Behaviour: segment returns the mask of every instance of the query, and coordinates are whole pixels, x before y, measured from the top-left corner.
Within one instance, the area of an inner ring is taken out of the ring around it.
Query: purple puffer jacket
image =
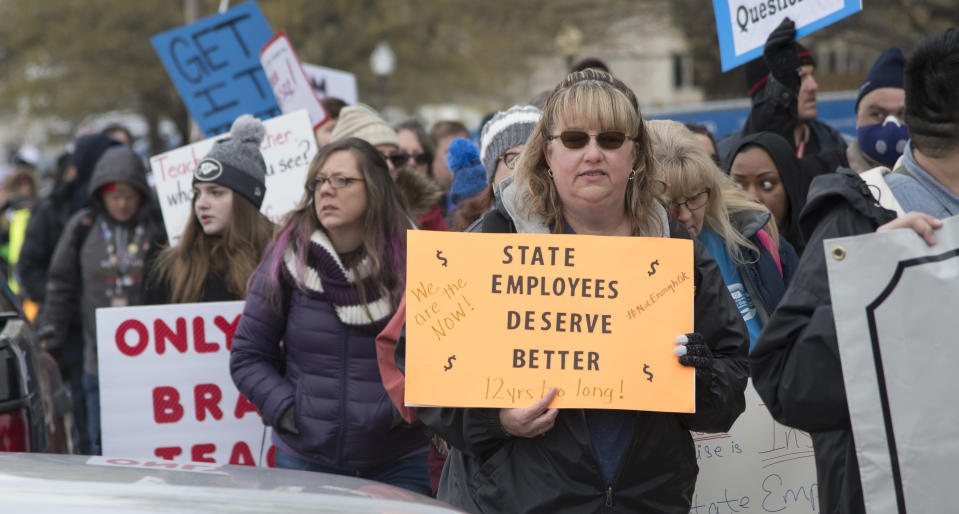
[[[230,363],[232,377],[239,391],[257,407],[270,425],[275,427],[286,408],[295,402],[295,422],[300,434],[295,435],[273,428],[273,443],[279,448],[321,465],[345,471],[366,471],[388,464],[419,449],[426,449],[428,442],[421,427],[414,427],[401,420],[383,386],[378,367],[375,348],[376,329],[365,332],[342,324],[329,301],[310,297],[294,289],[288,292],[280,316],[267,303],[266,275],[261,272],[257,276],[247,297],[242,318],[233,341]],[[281,340],[286,340],[285,375],[279,372],[282,354],[279,344]]]

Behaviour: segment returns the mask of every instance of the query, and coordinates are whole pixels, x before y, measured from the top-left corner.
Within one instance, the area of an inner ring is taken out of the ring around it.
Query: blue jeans
[[[347,471],[330,468],[293,456],[277,448],[275,459],[277,468],[329,473],[332,474],[352,476],[378,481],[417,493],[429,496],[431,491],[427,461],[428,451],[401,458],[393,462],[372,470],[364,471]]]
[[[84,373],[82,378],[84,393],[84,398],[86,405],[88,434],[90,441],[90,455],[100,455],[101,451],[100,442],[100,405],[98,376],[88,374]]]

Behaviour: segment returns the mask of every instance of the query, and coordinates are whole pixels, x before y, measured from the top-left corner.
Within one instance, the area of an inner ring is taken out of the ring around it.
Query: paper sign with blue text
[[[405,400],[408,405],[467,407],[527,407],[555,387],[560,389],[552,407],[694,412],[694,369],[680,365],[674,351],[676,337],[693,330],[693,242],[684,239],[533,234],[482,234],[412,231],[408,232],[406,339],[407,343]]]
[[[190,114],[207,137],[227,132],[233,120],[242,114],[251,114],[262,119],[279,115],[280,111],[259,60],[259,51],[273,36],[272,29],[255,2],[246,2],[226,11],[151,37],[151,41],[180,95]]]
[[[275,223],[286,213],[293,209],[302,198],[309,165],[317,151],[316,140],[306,111],[301,110],[264,121],[265,137],[260,147],[266,166],[266,190],[260,211]],[[216,137],[210,138],[151,157],[150,164],[168,238],[171,244],[176,244],[190,219],[194,214],[191,206],[193,175],[197,165],[209,152],[216,141],[225,138],[227,133]]]
[[[763,47],[767,38],[786,16],[794,21],[797,29],[796,38],[802,37],[860,11],[862,7],[861,0],[713,0],[722,66],[724,72],[762,56]]]
[[[314,129],[328,120],[328,116],[302,67],[300,62],[285,32],[281,32],[268,42],[262,49],[260,53],[260,61],[265,71],[276,100],[282,112],[287,113],[303,109],[307,111]]]

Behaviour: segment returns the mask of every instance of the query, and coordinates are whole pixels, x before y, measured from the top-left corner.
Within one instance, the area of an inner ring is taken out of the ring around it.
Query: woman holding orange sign
[[[715,263],[701,245],[695,242],[695,332],[677,337],[679,363],[696,368],[696,414],[589,409],[550,409],[556,388],[530,407],[513,409],[453,408],[417,408],[418,417],[452,447],[439,487],[438,498],[470,512],[580,512],[611,511],[688,513],[698,470],[690,431],[726,432],[745,407],[744,393],[747,377],[747,332]],[[662,183],[635,95],[624,83],[604,72],[587,70],[570,74],[550,95],[540,120],[519,159],[513,182],[503,185],[495,209],[485,215],[475,227],[484,232],[553,233],[691,238],[687,230],[665,212]]]

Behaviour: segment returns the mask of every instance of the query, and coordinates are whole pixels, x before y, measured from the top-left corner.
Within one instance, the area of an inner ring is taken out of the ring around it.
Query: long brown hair
[[[652,154],[649,138],[636,96],[631,89],[618,79],[607,73],[593,69],[571,73],[554,89],[547,100],[542,116],[529,138],[516,167],[514,179],[530,212],[541,215],[554,233],[562,233],[565,226],[562,201],[549,173],[544,150],[550,134],[564,121],[579,120],[594,122],[603,130],[619,130],[624,132],[634,145],[636,156],[634,164],[635,178],[629,181],[625,191],[624,210],[630,223],[632,235],[656,235],[665,230],[657,210],[662,208],[665,186]]]
[[[210,273],[215,273],[223,277],[229,292],[239,299],[245,298],[247,283],[260,261],[264,251],[271,240],[273,225],[245,198],[234,192],[231,219],[221,236],[211,236],[204,233],[195,212],[191,213],[190,219],[178,243],[174,246],[164,249],[157,258],[156,274],[152,279],[168,286],[171,303],[190,303],[203,301],[205,296],[204,285]],[[195,209],[196,194],[190,207]]]
[[[261,266],[267,266],[269,280],[268,301],[277,311],[280,305],[280,268],[287,248],[293,248],[297,258],[297,273],[302,276],[313,231],[325,230],[317,218],[313,192],[309,186],[313,183],[329,156],[337,152],[348,151],[355,157],[367,195],[367,207],[364,216],[364,226],[368,229],[363,236],[362,253],[354,263],[343,263],[351,274],[353,265],[365,256],[369,261],[369,279],[375,288],[388,297],[393,309],[397,308],[405,290],[406,248],[406,230],[414,227],[405,203],[391,177],[384,157],[369,142],[352,137],[333,142],[321,148],[310,164],[302,198],[297,207],[286,215],[277,230]],[[367,301],[365,287],[356,287],[365,308]],[[373,316],[366,311],[372,321]]]

